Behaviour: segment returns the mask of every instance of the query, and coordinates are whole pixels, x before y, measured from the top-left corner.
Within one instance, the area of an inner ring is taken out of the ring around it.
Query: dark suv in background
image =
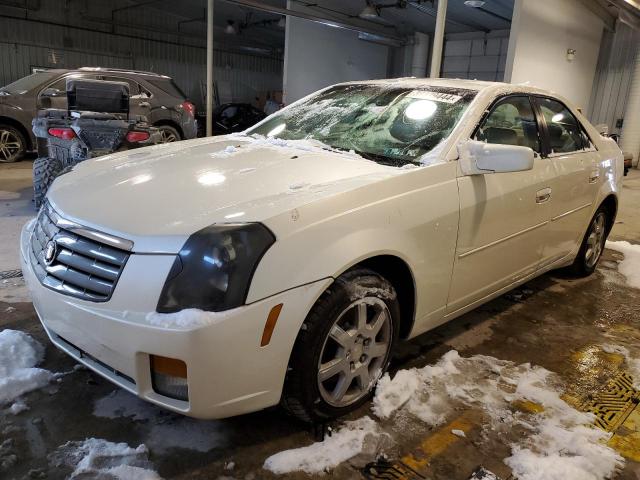
[[[129,84],[130,92],[130,115],[144,115],[149,123],[159,129],[163,143],[195,138],[197,133],[195,117],[195,106],[187,100],[183,93],[170,77],[153,73],[130,70],[85,67],[74,70],[47,70],[27,76],[0,89],[0,162],[11,162],[17,160],[27,151],[35,150],[37,146],[31,123],[38,110],[48,108],[67,109],[66,82],[68,78],[81,78],[125,82]]]

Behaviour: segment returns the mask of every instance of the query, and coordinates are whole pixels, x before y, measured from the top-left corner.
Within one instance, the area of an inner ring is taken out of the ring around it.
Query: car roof
[[[171,77],[164,75],[158,74],[153,72],[133,70],[127,69],[107,68],[103,67],[80,67],[76,69],[52,69],[46,71],[57,73],[85,72],[108,73],[130,75],[155,77],[165,79],[170,79]]]
[[[419,88],[429,86],[441,87],[457,89],[465,89],[479,91],[490,91],[493,93],[507,93],[511,92],[516,93],[526,93],[559,96],[553,92],[545,90],[526,84],[512,84],[501,82],[487,81],[464,79],[403,77],[403,78],[369,80],[345,82],[339,85],[354,85],[358,84],[377,85],[384,87]]]

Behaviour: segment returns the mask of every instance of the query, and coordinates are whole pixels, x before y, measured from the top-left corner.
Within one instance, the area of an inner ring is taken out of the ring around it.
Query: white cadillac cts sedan
[[[366,402],[387,367],[395,344],[433,328],[548,270],[569,266],[577,276],[593,273],[615,218],[624,160],[615,142],[600,135],[579,111],[561,97],[530,87],[462,80],[405,79],[341,84],[324,89],[280,111],[241,135],[201,139],[124,152],[84,162],[55,181],[37,218],[25,226],[21,240],[22,267],[39,316],[52,342],[78,361],[141,398],[183,414],[201,418],[221,418],[280,404],[305,421],[339,416]]]

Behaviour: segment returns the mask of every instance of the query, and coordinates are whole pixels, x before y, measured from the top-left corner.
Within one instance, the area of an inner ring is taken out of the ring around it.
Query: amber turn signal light
[[[284,304],[280,303],[282,304],[275,305],[271,310],[267,318],[263,332],[261,343],[261,347],[265,346],[269,344],[274,330],[281,311]]]

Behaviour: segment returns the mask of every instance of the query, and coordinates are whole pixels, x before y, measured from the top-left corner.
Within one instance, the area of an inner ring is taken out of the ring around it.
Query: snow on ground
[[[70,476],[70,480],[90,478],[116,480],[161,480],[160,476],[154,471],[148,457],[148,448],[142,444],[135,449],[130,447],[125,443],[115,443],[102,439],[90,438],[83,441],[68,442],[57,449],[49,458],[50,463],[57,467],[64,465],[75,469]]]
[[[5,329],[0,332],[0,405],[6,404],[13,401],[23,394],[45,386],[55,377],[52,373],[46,370],[34,368],[43,358],[44,350],[40,344],[26,333],[19,331]]]
[[[519,480],[563,480],[569,478],[579,478],[583,480],[598,480],[609,478],[623,462],[623,458],[604,444],[611,435],[592,426],[592,415],[576,411],[561,399],[562,390],[557,377],[546,369],[528,364],[518,365],[486,356],[460,357],[457,351],[453,350],[446,354],[435,364],[420,369],[400,370],[393,379],[387,374],[381,379],[374,400],[374,411],[381,419],[399,415],[416,417],[430,426],[441,425],[459,407],[481,408],[491,421],[483,428],[498,431],[512,431],[514,427],[523,428],[529,433],[512,446],[512,455],[504,460]],[[521,413],[510,405],[515,401],[529,401],[540,405],[545,409],[540,413]]]
[[[94,405],[93,415],[102,418],[116,419],[123,418],[129,419],[137,423],[141,429],[146,430],[144,441],[154,452],[162,453],[175,448],[179,448],[203,452],[207,452],[217,447],[221,447],[227,445],[227,438],[221,422],[197,420],[167,411],[141,399],[124,390],[114,390],[112,393],[96,401]]]
[[[624,275],[629,285],[635,288],[640,288],[640,245],[632,244],[626,241],[606,241],[606,248],[614,250],[624,254],[624,258],[618,265],[618,271],[623,275]]]
[[[346,422],[341,428],[321,442],[317,442],[305,447],[283,451],[273,455],[265,460],[264,468],[276,474],[284,474],[296,471],[301,471],[311,474],[321,473],[336,466],[345,461],[354,457],[363,451],[367,437],[376,437],[381,434],[377,423],[366,415],[358,420]]]
[[[602,346],[602,350],[606,353],[614,353],[622,355],[624,357],[627,364],[627,369],[631,375],[634,381],[634,388],[640,391],[640,359],[632,357],[629,350],[626,347],[618,345],[606,344]]]

